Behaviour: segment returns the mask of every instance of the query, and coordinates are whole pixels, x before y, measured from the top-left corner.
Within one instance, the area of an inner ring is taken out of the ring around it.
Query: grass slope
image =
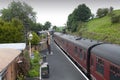
[[[82,32],[82,36],[88,38],[102,41],[116,44],[120,44],[120,23],[118,23],[112,24],[111,22],[111,18],[108,14],[107,16],[101,18],[97,18],[92,20],[87,23],[87,30]],[[116,10],[112,12],[115,14],[116,15],[120,15],[120,10]]]

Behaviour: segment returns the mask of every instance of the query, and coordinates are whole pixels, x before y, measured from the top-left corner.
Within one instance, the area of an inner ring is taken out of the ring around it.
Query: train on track
[[[100,42],[93,40],[87,39],[80,37],[73,36],[68,34],[59,33],[55,32],[54,35],[54,40],[66,53],[73,61],[79,65],[81,69],[86,75],[90,80],[120,80],[120,46],[113,44],[106,43]]]

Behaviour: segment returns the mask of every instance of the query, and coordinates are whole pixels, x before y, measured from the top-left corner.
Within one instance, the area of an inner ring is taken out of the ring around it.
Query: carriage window
[[[97,60],[96,65],[96,71],[103,75],[104,75],[104,61],[102,59],[98,58],[95,60]]]
[[[91,64],[93,67],[94,60],[93,62],[93,58],[91,58]]]
[[[75,47],[75,52],[77,55],[78,52],[77,47]]]
[[[110,80],[120,80],[120,69],[112,65],[110,67]]]
[[[85,61],[87,56],[85,50],[84,52],[84,59]]]
[[[79,49],[80,53],[79,52],[80,55],[81,60],[83,58],[82,49]]]
[[[80,57],[82,60],[83,56],[83,55],[84,54],[80,53]]]
[[[79,49],[80,53],[82,53],[82,49]]]

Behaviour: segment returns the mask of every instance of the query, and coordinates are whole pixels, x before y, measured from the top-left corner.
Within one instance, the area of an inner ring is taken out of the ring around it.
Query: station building
[[[16,80],[18,72],[17,71],[17,65],[20,61],[19,62],[20,57],[19,59],[20,55],[26,47],[26,44],[24,43],[9,43],[7,44],[0,44],[0,80]]]

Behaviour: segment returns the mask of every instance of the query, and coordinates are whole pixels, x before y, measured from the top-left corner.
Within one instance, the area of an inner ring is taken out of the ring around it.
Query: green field
[[[120,23],[116,23],[112,24],[111,21],[111,16],[108,14],[107,16],[100,18],[96,18],[88,22],[87,22],[85,27],[86,29],[84,31],[80,32],[82,30],[78,30],[80,31],[78,32],[83,34],[81,36],[92,39],[101,41],[110,43],[119,44],[120,44]],[[115,14],[116,15],[120,15],[120,10],[116,10],[112,12]]]

